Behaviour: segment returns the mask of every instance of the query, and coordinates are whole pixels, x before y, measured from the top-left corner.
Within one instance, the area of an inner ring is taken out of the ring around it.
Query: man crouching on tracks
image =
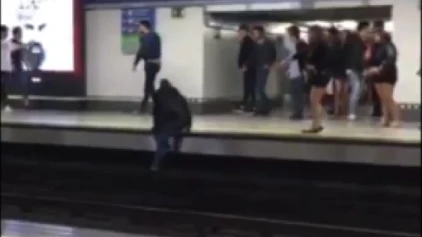
[[[183,95],[174,87],[170,83],[167,79],[162,79],[158,90],[153,94],[153,127],[152,131],[156,142],[156,150],[150,170],[155,172],[159,170],[162,159],[171,151],[177,152],[181,149],[183,132],[189,132],[192,124],[192,116],[187,101]]]

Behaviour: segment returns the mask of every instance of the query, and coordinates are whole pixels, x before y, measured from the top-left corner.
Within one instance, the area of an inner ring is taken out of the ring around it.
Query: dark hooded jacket
[[[192,122],[192,116],[186,98],[174,87],[167,81],[163,81],[161,84],[159,89],[154,93],[153,98],[153,133],[174,133],[181,132],[185,130],[190,130]]]

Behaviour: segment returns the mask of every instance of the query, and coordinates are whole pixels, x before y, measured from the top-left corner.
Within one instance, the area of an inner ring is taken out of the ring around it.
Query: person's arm
[[[145,45],[143,44],[145,44],[145,40],[143,39],[140,40],[140,46],[139,44],[138,50],[135,56],[133,64],[133,67],[136,68],[136,67],[140,61],[144,56]]]
[[[296,53],[292,55],[292,59],[295,60],[304,60],[306,56],[307,50],[307,44],[303,42],[299,42],[296,47]]]
[[[183,108],[185,113],[186,113],[187,117],[186,125],[185,130],[186,128],[189,132],[191,130],[192,124],[192,114],[188,103],[186,99],[186,98],[181,95],[182,97]]]
[[[277,53],[275,45],[273,42],[267,42],[268,58],[267,65],[270,66],[271,66],[276,62],[277,58]]]
[[[161,59],[161,49],[162,45],[161,38],[159,35],[160,34],[154,33],[154,42],[155,40],[154,45],[155,49],[154,50],[155,54],[152,59]]]
[[[385,54],[385,58],[381,64],[380,68],[382,69],[383,68],[393,66],[395,65],[397,58],[397,50],[395,46],[393,44],[389,43],[384,46]]]
[[[245,58],[246,44],[245,40],[246,39],[242,40],[238,54],[238,58],[237,63],[238,67],[241,68],[245,66]]]

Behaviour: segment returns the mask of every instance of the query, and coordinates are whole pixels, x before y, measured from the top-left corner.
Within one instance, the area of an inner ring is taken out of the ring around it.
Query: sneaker
[[[355,121],[357,117],[355,114],[349,114],[348,116],[348,120],[351,121]]]
[[[233,111],[236,113],[241,113],[245,112],[245,106],[242,105],[240,106],[236,109]]]
[[[12,108],[8,105],[4,107],[3,110],[5,112],[11,112],[12,110]]]

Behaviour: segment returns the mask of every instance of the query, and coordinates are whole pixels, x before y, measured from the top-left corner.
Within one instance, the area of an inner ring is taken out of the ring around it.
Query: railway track
[[[300,169],[279,175],[264,175],[260,172],[247,169],[241,165],[236,169],[227,169],[223,172],[194,165],[184,169],[177,165],[168,168],[157,174],[150,173],[142,166],[127,157],[130,153],[120,152],[120,162],[116,163],[113,159],[100,152],[86,151],[80,154],[95,153],[104,157],[103,162],[67,157],[65,150],[60,153],[46,152],[30,153],[32,157],[23,157],[14,152],[4,153],[2,148],[2,217],[19,218],[27,218],[34,215],[49,216],[54,220],[59,216],[67,223],[78,225],[74,220],[82,219],[84,223],[95,222],[97,227],[104,223],[104,227],[119,226],[125,230],[157,226],[157,230],[172,229],[176,226],[188,226],[181,236],[187,236],[207,233],[210,228],[219,227],[220,235],[243,232],[256,236],[260,234],[269,236],[279,234],[298,237],[341,236],[404,236],[412,237],[420,236],[420,188],[413,184],[381,183],[362,183],[359,177],[357,182],[331,179],[326,177],[318,178],[299,174],[304,171]],[[177,236],[177,230],[170,236]]]

